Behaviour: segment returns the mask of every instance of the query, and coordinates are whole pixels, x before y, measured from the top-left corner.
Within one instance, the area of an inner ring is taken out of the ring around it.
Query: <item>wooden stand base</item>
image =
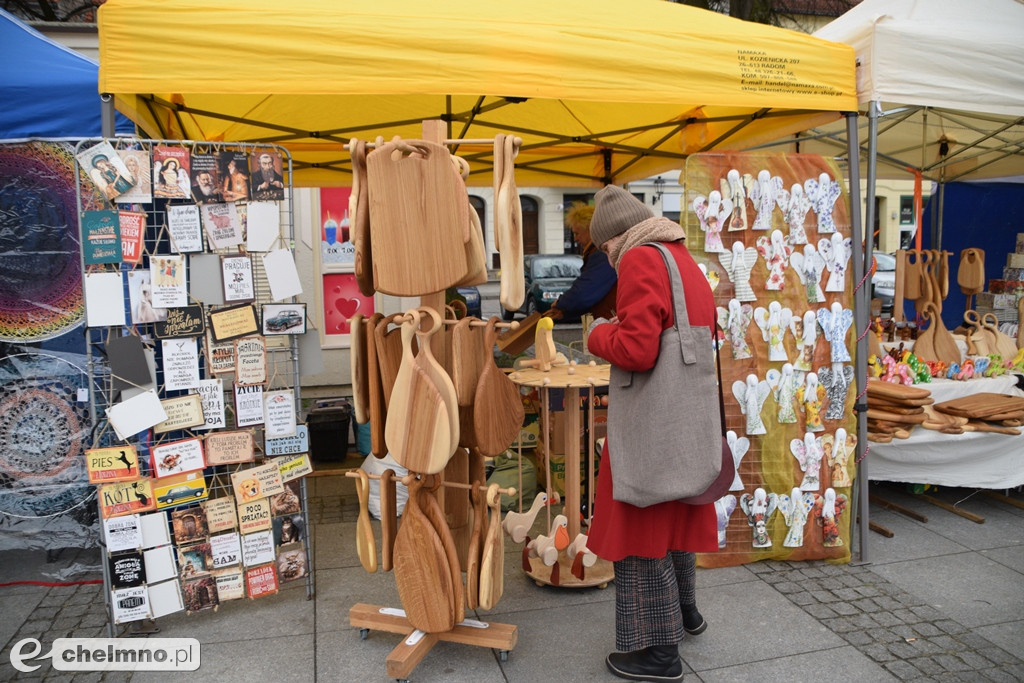
[[[551,576],[555,565],[549,567],[543,564],[539,558],[530,558],[531,571],[525,572],[533,578],[537,585],[550,585],[562,588],[593,587],[606,588],[608,584],[614,577],[614,568],[612,563],[599,558],[593,566],[584,568],[584,579],[578,579],[571,571],[572,561],[564,554],[560,554],[557,563],[559,570],[557,583],[551,582]]]
[[[446,632],[428,634],[412,627],[399,609],[359,603],[350,608],[350,625],[360,628],[364,639],[370,630],[378,630],[407,636],[386,658],[386,673],[389,677],[401,680],[407,679],[413,670],[438,641],[454,642],[499,650],[502,661],[506,660],[508,652],[517,644],[518,634],[516,625],[489,623],[468,619]]]

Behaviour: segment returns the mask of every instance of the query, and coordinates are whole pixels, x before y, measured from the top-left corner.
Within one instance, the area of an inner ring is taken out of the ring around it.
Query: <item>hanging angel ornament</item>
[[[719,253],[719,260],[734,286],[735,297],[741,302],[747,302],[756,301],[757,299],[749,283],[751,272],[757,258],[757,250],[753,247],[745,248],[743,243],[739,241],[734,241],[731,251],[724,251]]]
[[[753,308],[748,304],[742,304],[735,298],[730,300],[728,309],[721,307],[717,308],[717,323],[723,330],[727,339],[731,345],[733,359],[738,360],[752,357],[749,345],[746,340],[746,333],[754,315]]]
[[[721,196],[732,203],[733,210],[727,222],[729,231],[742,231],[747,229],[746,190],[739,171],[733,168],[727,173],[726,178],[720,180]]]
[[[760,306],[754,310],[754,319],[762,333],[763,340],[769,343],[769,361],[789,361],[784,345],[784,339],[792,318],[792,311],[788,308],[783,308],[779,302],[774,301],[769,304],[768,310]]]
[[[736,508],[737,504],[737,500],[735,496],[730,494],[722,497],[715,502],[715,506],[718,534],[718,543],[720,549],[726,547],[726,532],[730,517]]]
[[[818,247],[819,252],[829,272],[829,276],[824,291],[833,292],[843,292],[845,288],[845,282],[848,265],[852,252],[852,242],[850,238],[844,239],[840,233],[833,233],[829,239],[823,238],[819,240]]]
[[[797,400],[805,417],[805,430],[812,432],[824,431],[821,414],[822,404],[825,393],[824,387],[820,385],[816,374],[812,372],[806,375],[804,384],[797,389]]]
[[[834,206],[841,193],[839,182],[833,180],[829,174],[822,172],[817,180],[811,179],[806,180],[804,184],[805,193],[811,203],[811,207],[817,215],[817,231],[821,234],[835,233],[836,228],[833,216]]]
[[[816,495],[813,512],[818,524],[822,527],[823,541],[823,547],[839,547],[844,545],[840,532],[839,520],[845,511],[848,503],[848,497],[844,494],[836,494],[833,488],[826,488],[824,495]]]
[[[761,170],[756,179],[748,175],[744,177],[749,196],[757,210],[757,214],[753,223],[752,230],[769,230],[772,226],[772,215],[784,186],[781,177],[771,175],[768,170]]]
[[[757,488],[753,494],[745,493],[740,498],[740,506],[747,519],[748,525],[752,528],[753,536],[753,547],[758,548],[771,547],[772,543],[767,528],[771,517],[777,507],[778,498],[776,493],[768,493],[762,488]]]
[[[705,234],[704,252],[719,252],[726,251],[721,239],[721,233],[729,216],[733,210],[733,206],[730,200],[722,198],[722,195],[716,190],[712,190],[707,197],[699,196],[694,199],[692,206],[699,219],[700,228]]]
[[[745,437],[738,437],[735,431],[729,430],[726,434],[727,443],[731,452],[735,470],[734,479],[729,490],[732,491],[742,490],[743,486],[739,472],[739,468],[742,460],[749,450],[749,439]]]
[[[811,371],[818,337],[818,326],[815,311],[806,311],[802,317],[794,316],[791,321],[790,327],[796,341],[797,358],[793,368],[799,371]]]
[[[820,437],[815,437],[813,433],[807,431],[803,439],[793,439],[790,443],[790,451],[797,460],[804,475],[799,488],[806,491],[815,491],[820,489],[820,467],[821,461],[824,456],[824,451]]]
[[[783,544],[784,547],[801,547],[803,543],[805,526],[813,507],[815,494],[808,492],[803,492],[798,488],[794,488],[789,495],[783,494],[778,496],[778,509],[782,514],[788,528],[788,532]]]
[[[757,250],[765,261],[768,273],[765,285],[765,289],[769,291],[778,291],[784,289],[785,283],[785,272],[793,251],[792,247],[786,244],[781,231],[773,230],[770,237],[762,236],[756,240]]]
[[[767,433],[761,415],[761,411],[767,397],[771,390],[769,384],[765,381],[758,381],[756,375],[750,374],[745,381],[736,381],[733,385],[733,393],[740,405],[741,411],[746,417],[746,435],[759,435]]]
[[[793,366],[789,363],[785,363],[780,370],[771,369],[766,372],[766,380],[772,388],[774,397],[778,407],[778,422],[784,424],[797,423],[797,418],[794,406],[794,400],[800,383],[795,375]]]
[[[791,256],[791,261],[793,268],[796,272],[801,283],[804,287],[805,293],[808,303],[823,303],[826,299],[820,283],[822,274],[825,268],[825,262],[813,244],[806,244],[802,253],[794,252]]]
[[[830,309],[817,309],[817,321],[822,330],[822,334],[830,345],[830,361],[834,363],[851,361],[851,357],[845,341],[850,327],[853,321],[853,311],[849,309],[844,309],[840,303],[834,301]]]
[[[806,195],[803,187],[799,184],[793,184],[789,191],[782,190],[778,202],[779,206],[783,213],[784,220],[790,229],[787,237],[787,241],[789,245],[807,244],[807,237],[804,225],[806,216],[811,207],[811,201]]]
[[[715,270],[709,270],[705,264],[702,263],[697,265],[707,280],[712,292],[716,290],[720,281],[720,276]]]
[[[845,415],[845,405],[848,391],[853,381],[854,375],[854,370],[852,366],[841,363],[833,363],[831,368],[823,367],[818,369],[817,374],[820,382],[825,388],[828,406],[824,414],[824,420],[841,420]]]
[[[856,435],[848,434],[844,428],[838,428],[834,435],[826,435],[822,437],[822,444],[825,455],[825,461],[830,470],[830,482],[832,487],[843,488],[852,486],[852,481],[848,467],[849,460],[855,453],[857,441]]]

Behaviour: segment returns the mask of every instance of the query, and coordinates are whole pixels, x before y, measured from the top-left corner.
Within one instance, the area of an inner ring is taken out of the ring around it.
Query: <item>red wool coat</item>
[[[661,558],[670,550],[713,552],[718,550],[716,513],[713,504],[695,506],[673,501],[642,508],[615,501],[612,496],[611,465],[606,442],[598,478],[593,518],[587,547],[604,560],[615,561],[630,556]],[[673,324],[674,318],[668,274],[661,254],[655,248],[641,246],[629,250],[620,261],[616,307],[619,323],[598,325],[589,336],[588,345],[590,352],[621,368],[634,371],[646,371],[653,367],[658,355],[658,343],[661,332]],[[706,326],[709,345],[716,318],[714,299],[706,279],[682,241],[665,244],[675,257],[680,272],[690,323],[695,326]],[[687,426],[684,418],[677,424],[665,424],[663,428],[678,431],[680,439],[685,439]],[[717,396],[708,396],[708,400],[718,400]]]

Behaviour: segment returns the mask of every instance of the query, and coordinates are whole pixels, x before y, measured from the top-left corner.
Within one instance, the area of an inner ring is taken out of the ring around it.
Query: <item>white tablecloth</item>
[[[1017,436],[978,432],[969,432],[959,435],[952,435],[917,427],[908,439],[895,439],[888,444],[870,443],[867,458],[868,480],[897,481],[940,485],[1000,489],[1024,485],[1024,434]],[[937,403],[982,392],[1024,396],[1024,392],[1017,388],[1017,373],[999,377],[974,379],[968,381],[936,380],[919,386],[929,389]]]

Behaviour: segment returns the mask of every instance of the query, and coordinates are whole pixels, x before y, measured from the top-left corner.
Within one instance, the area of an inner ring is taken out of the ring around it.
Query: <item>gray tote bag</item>
[[[659,355],[654,367],[647,372],[630,372],[612,364],[609,391],[608,442],[615,500],[643,508],[662,502],[700,496],[715,484],[723,470],[723,442],[715,357],[707,327],[690,327],[679,270],[671,253],[661,243],[649,243],[661,252],[668,271],[674,305],[674,326],[663,331],[660,337]]]

